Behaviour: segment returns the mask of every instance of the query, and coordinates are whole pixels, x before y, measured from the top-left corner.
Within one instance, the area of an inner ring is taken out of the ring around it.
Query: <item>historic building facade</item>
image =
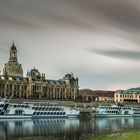
[[[62,79],[58,80],[49,80],[45,78],[45,73],[41,74],[38,70],[34,68],[27,72],[27,74],[25,78],[23,75],[23,71],[22,66],[23,65],[19,64],[17,56],[17,50],[14,44],[14,42],[12,46],[10,49],[10,55],[8,63],[7,63],[4,65],[3,74],[0,75],[0,96],[2,97],[9,96],[13,95],[13,97],[18,98],[38,98],[57,99],[61,99],[74,100],[77,98],[79,90],[78,79],[79,78],[75,78],[73,74],[66,74]]]
[[[140,103],[140,90],[132,89],[128,89],[130,90],[119,90],[115,92],[114,97],[115,102],[123,103],[126,102],[131,102]]]
[[[87,101],[96,102],[96,101],[103,102],[114,102],[114,95],[115,91],[111,91],[101,90],[97,90],[83,89],[84,90],[79,90],[79,100],[83,101]]]

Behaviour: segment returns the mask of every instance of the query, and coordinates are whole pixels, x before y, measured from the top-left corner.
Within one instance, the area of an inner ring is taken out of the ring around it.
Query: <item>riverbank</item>
[[[126,132],[125,132],[113,134],[103,135],[96,136],[96,135],[89,138],[89,140],[139,140],[140,138],[140,129],[139,131],[137,130],[134,131],[134,130]]]
[[[105,135],[101,134],[99,135],[89,136],[89,139],[87,135],[86,137],[84,136],[80,137],[80,139],[81,140],[139,140],[140,138],[140,130],[133,130],[129,131],[131,130],[127,130],[124,132],[118,132],[111,134],[103,134]],[[16,140],[61,140],[59,139],[63,140],[61,139],[65,140],[65,138],[61,137],[62,138],[58,137],[53,137],[54,136],[50,137],[28,137],[13,139]],[[79,138],[77,139],[78,140],[79,140]],[[69,138],[67,139],[69,140]]]
[[[137,132],[131,131],[133,132],[127,132],[121,133],[111,134],[105,135],[93,136],[88,139],[86,138],[88,140],[139,140],[140,138],[140,131],[135,131]],[[23,138],[15,139],[16,140],[59,140],[59,138],[55,137],[56,138],[52,137],[27,137]],[[82,140],[84,140],[83,138]]]

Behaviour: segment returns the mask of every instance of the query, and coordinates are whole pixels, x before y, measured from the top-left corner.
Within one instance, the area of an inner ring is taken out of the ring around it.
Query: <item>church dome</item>
[[[17,62],[7,62],[9,63],[5,64],[4,68],[3,72],[4,70],[4,75],[13,76],[17,76],[22,77],[23,75],[23,70],[21,64],[20,64]]]
[[[34,76],[36,76],[41,75],[39,71],[36,69],[34,68],[30,70],[30,74]]]
[[[17,50],[14,44],[14,41],[13,44],[11,48],[10,49],[10,55],[8,63],[6,63],[4,67],[3,72],[4,75],[13,76],[18,76],[22,77],[23,76],[23,72],[22,65],[18,63],[17,54]]]

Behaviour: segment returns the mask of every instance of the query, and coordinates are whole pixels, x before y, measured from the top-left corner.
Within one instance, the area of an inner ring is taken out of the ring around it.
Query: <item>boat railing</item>
[[[50,103],[46,102],[48,103],[44,102],[22,102],[25,104],[35,104],[42,105],[40,104],[47,105],[59,105],[56,103]]]

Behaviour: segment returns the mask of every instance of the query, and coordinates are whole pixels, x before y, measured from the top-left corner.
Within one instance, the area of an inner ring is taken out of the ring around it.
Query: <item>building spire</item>
[[[14,41],[13,39],[13,46],[15,46]]]
[[[14,43],[14,39],[11,47],[10,50],[10,56],[9,60],[12,61],[17,61],[17,51],[16,47]]]

